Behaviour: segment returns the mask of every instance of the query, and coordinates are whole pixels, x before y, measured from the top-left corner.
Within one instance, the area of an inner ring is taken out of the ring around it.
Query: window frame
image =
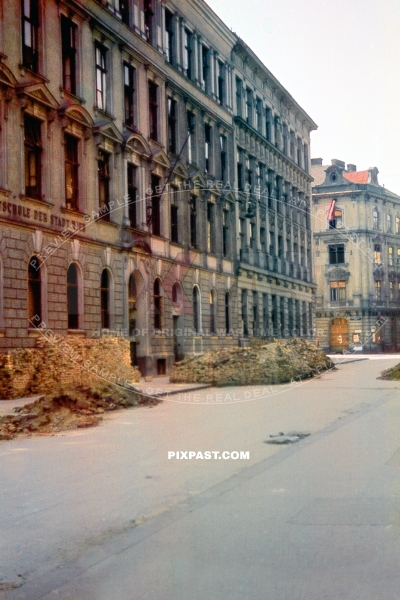
[[[21,0],[21,29],[22,51],[22,65],[35,73],[39,73],[39,39],[40,17],[40,4],[39,0]],[[29,14],[26,14],[27,5],[29,5]]]
[[[71,94],[76,95],[77,93],[77,36],[78,25],[72,20],[62,13],[60,22],[61,32],[62,71],[62,81],[63,89]]]
[[[159,108],[159,88],[158,84],[151,80],[148,80],[148,102],[149,124],[149,137],[154,141],[159,142],[159,118],[158,114]]]
[[[79,169],[80,165],[79,160],[79,139],[65,132],[64,136],[65,158],[65,197],[66,207],[72,210],[79,210]],[[70,173],[71,185],[68,186],[68,170]],[[72,195],[69,198],[68,192],[69,186],[72,191]],[[69,150],[73,150],[70,153]]]
[[[135,128],[135,109],[136,91],[135,86],[136,70],[134,66],[126,61],[124,61],[123,64],[124,97],[124,124],[131,128]]]
[[[98,165],[98,200],[99,212],[104,207],[108,208],[100,216],[101,219],[108,222],[110,221],[110,214],[109,210],[111,178],[110,173],[110,154],[99,148],[97,161]],[[102,198],[102,191],[104,191],[104,198]]]
[[[96,40],[95,43],[95,107],[103,112],[107,112],[108,106],[108,101],[107,97],[108,91],[108,48]]]
[[[35,117],[25,113],[24,118],[24,166],[25,188],[25,196],[36,199],[42,200],[42,157],[43,153],[42,136],[42,122]],[[27,185],[28,180],[30,184],[32,178],[36,179],[36,185]]]

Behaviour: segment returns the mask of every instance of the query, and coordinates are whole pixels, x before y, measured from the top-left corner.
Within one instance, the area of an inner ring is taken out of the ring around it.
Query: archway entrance
[[[336,318],[331,321],[330,330],[330,351],[338,352],[349,349],[349,324],[347,319],[343,318]]]

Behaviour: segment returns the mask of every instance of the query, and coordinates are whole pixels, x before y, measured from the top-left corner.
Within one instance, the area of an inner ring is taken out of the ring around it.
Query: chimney
[[[311,161],[311,166],[322,166],[323,164],[323,159],[321,158],[312,158]]]
[[[357,170],[357,169],[356,165],[352,164],[347,164],[347,171],[350,172],[356,172]]]
[[[345,169],[345,162],[338,159],[332,159],[331,162],[332,165],[340,168]]]

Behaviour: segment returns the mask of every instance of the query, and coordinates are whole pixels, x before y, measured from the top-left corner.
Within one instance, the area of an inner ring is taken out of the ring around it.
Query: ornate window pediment
[[[350,272],[343,268],[337,267],[328,270],[326,274],[328,281],[348,281],[350,274]]]
[[[55,98],[43,83],[35,84],[21,85],[17,86],[17,92],[18,96],[22,99],[26,99],[32,103],[37,104],[36,103],[48,109],[59,109],[59,104]]]

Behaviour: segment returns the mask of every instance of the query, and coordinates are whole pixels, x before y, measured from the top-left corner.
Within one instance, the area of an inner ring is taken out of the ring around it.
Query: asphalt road
[[[400,600],[400,383],[377,380],[381,370],[397,363],[398,359],[355,362],[338,366],[338,370],[306,383],[274,389],[250,388],[209,389],[197,392],[197,397],[170,398],[155,408],[135,409],[108,416],[102,427],[49,438],[38,438],[0,443],[0,598],[10,600],[60,599],[85,600],[385,600]],[[167,451],[250,451],[250,460],[168,460]],[[277,435],[295,432],[311,434],[296,443],[285,445],[265,444]]]

